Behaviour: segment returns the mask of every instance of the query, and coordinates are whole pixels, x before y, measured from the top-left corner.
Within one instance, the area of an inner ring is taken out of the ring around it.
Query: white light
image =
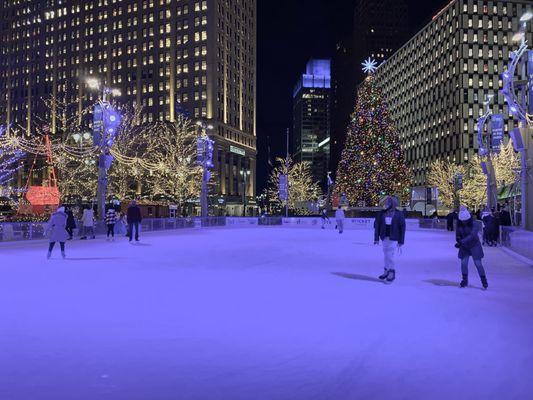
[[[120,96],[121,94],[121,93],[120,89],[112,89],[111,92],[112,95],[115,96]]]
[[[76,141],[74,142],[78,142],[80,140],[81,136],[80,134],[76,133],[74,134],[73,135],[73,139]]]
[[[363,71],[366,73],[374,73],[377,69],[377,62],[373,59],[369,57],[369,58],[362,63],[363,67]]]
[[[522,15],[521,19],[520,17],[520,22],[526,22],[530,21],[533,17],[533,12],[532,12],[529,11]]]
[[[89,132],[85,132],[83,135],[83,138],[86,140],[90,139],[91,135]]]
[[[114,122],[116,119],[115,115],[111,115],[109,118],[111,122]]]
[[[211,130],[214,129],[214,126],[210,124],[207,126],[207,129]]]
[[[512,40],[514,42],[520,42],[524,39],[525,35],[524,32],[520,32],[513,35]]]
[[[196,124],[198,126],[202,126],[202,121],[197,121]]]
[[[87,85],[92,89],[97,89],[100,87],[100,83],[98,79],[94,78],[88,78],[86,81]]]

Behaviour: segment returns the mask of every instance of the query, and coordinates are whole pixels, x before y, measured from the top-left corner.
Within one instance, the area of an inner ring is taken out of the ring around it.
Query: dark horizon
[[[287,127],[292,130],[292,91],[299,75],[305,70],[305,65],[310,58],[332,58],[336,43],[342,38],[352,33],[354,0],[294,0],[282,7],[273,7],[264,1],[258,2],[257,65],[257,159],[257,194],[260,194],[267,183],[269,171],[268,161],[285,155],[285,135]],[[415,0],[408,0],[409,12],[409,38],[430,22],[433,15],[448,4],[450,0],[428,0],[422,4]]]

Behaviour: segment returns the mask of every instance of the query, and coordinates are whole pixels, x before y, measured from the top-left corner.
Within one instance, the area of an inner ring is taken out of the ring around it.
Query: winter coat
[[[82,218],[83,226],[86,227],[90,227],[94,226],[94,211],[91,209],[84,209]]]
[[[497,220],[493,215],[489,214],[482,216],[482,219],[484,227],[484,232],[486,235],[486,239],[491,240],[495,240],[496,237],[497,239],[498,233],[498,225]]]
[[[500,212],[500,225],[503,226],[511,226],[511,216],[508,210],[503,210],[501,211]]]
[[[483,249],[479,239],[477,226],[474,224],[472,218],[468,221],[464,222],[459,221],[456,232],[456,240],[459,246],[458,258],[462,259],[469,256],[476,260],[484,257]]]
[[[115,210],[113,209],[109,209],[106,214],[105,217],[105,223],[108,225],[115,224],[117,220],[117,215]]]
[[[393,241],[397,241],[399,245],[403,245],[405,241],[405,236],[406,228],[405,217],[401,211],[394,210],[392,217],[392,222],[390,228],[390,232],[389,239]],[[377,243],[380,239],[384,240],[386,236],[386,211],[380,211],[376,217],[374,224],[374,239]]]
[[[458,218],[457,213],[455,212],[450,212],[446,217],[448,226],[453,226],[454,221]]]
[[[345,216],[344,210],[341,209],[337,209],[335,213],[335,219],[338,220],[344,220]]]
[[[66,213],[67,217],[66,228],[72,228],[72,229],[76,228],[76,224],[73,212],[70,210],[69,209]]]
[[[55,212],[51,217],[48,223],[47,230],[47,235],[49,236],[50,242],[66,242],[69,237],[69,235],[66,230],[67,219],[67,215],[63,212]]]
[[[140,209],[138,206],[129,206],[127,212],[127,220],[128,224],[137,222],[140,223],[142,219]]]

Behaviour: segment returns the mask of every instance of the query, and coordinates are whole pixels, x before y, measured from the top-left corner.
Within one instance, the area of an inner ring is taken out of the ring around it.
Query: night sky
[[[282,4],[266,0],[258,0],[258,35],[257,39],[258,53],[257,121],[258,137],[258,194],[260,194],[267,181],[269,171],[268,156],[273,160],[277,156],[285,156],[285,129],[292,126],[292,91],[298,77],[302,73],[309,58],[332,57],[336,42],[352,31],[353,7],[353,0],[288,0]],[[427,23],[435,13],[449,3],[449,0],[409,0],[409,23],[411,34],[415,33]]]

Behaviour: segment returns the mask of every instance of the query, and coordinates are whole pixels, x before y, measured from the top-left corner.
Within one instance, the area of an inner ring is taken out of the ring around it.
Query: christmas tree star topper
[[[377,62],[373,59],[369,57],[369,58],[362,63],[364,72],[370,74],[376,72],[377,68]]]

